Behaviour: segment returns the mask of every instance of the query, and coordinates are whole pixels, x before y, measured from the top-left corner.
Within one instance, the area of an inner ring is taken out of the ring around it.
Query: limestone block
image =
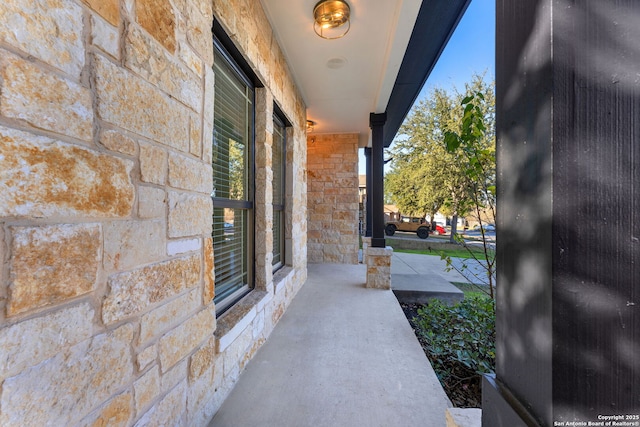
[[[200,111],[202,100],[201,78],[191,72],[187,66],[159,46],[157,42],[145,35],[143,31],[132,25],[126,34],[125,52],[125,65],[149,82],[158,87],[190,107],[193,111]]]
[[[12,234],[9,291],[9,297],[7,303],[7,315],[11,316],[25,311],[58,303],[93,291],[96,285],[102,246],[102,236],[99,224],[79,224],[36,227],[15,227],[9,228]]]
[[[153,344],[138,353],[137,360],[138,370],[142,371],[148,367],[157,357],[157,345]]]
[[[176,153],[170,153],[169,158],[169,183],[172,187],[199,192],[201,193],[210,194],[213,188],[213,179],[212,166]]]
[[[226,396],[224,390],[220,390],[223,386],[223,382],[225,378],[223,373],[224,369],[224,362],[223,357],[216,357],[213,373],[213,388],[221,392],[215,395],[217,396],[224,395],[223,400]]]
[[[179,56],[183,63],[190,69],[198,76],[202,76],[204,70],[204,66],[203,62],[188,44],[183,41],[179,42]]]
[[[132,396],[129,392],[125,392],[111,399],[107,403],[80,422],[76,427],[124,427],[128,426],[135,410],[134,408]]]
[[[137,22],[170,52],[174,53],[176,44],[175,37],[175,24],[176,20],[173,9],[169,0],[139,0],[135,1]]]
[[[81,0],[100,15],[110,23],[111,25],[118,26],[120,17],[119,8],[119,0]]]
[[[83,27],[82,17],[83,9],[72,0],[61,0],[54,2],[46,0],[3,0],[0,5],[0,41],[13,46],[78,79],[85,62],[85,54],[82,35]]]
[[[92,334],[92,320],[95,313],[89,304],[82,304],[77,306],[54,312],[44,316],[28,320],[0,329],[0,347],[2,351],[0,358],[0,379],[17,374],[26,368],[33,366],[51,357],[65,349],[89,338]]]
[[[282,289],[276,289],[276,293],[273,302],[272,307],[270,310],[270,318],[271,324],[275,326],[278,322],[284,313],[286,307],[285,298],[286,288],[283,283]]]
[[[367,277],[366,288],[391,289],[391,259],[393,251],[392,247],[381,248],[373,247],[369,247],[367,251]]]
[[[192,383],[201,378],[204,374],[208,372],[211,374],[211,370],[215,363],[216,355],[216,342],[215,337],[212,336],[201,348],[192,355],[189,367],[189,382]]]
[[[130,346],[133,336],[133,326],[125,325],[113,331],[106,333],[84,341],[33,367],[16,376],[4,381],[0,397],[0,405],[2,409],[0,416],[0,425],[21,425],[28,426],[51,425],[73,425],[120,389],[133,375],[133,364],[131,359]]]
[[[200,118],[196,115],[192,115],[190,122],[190,153],[196,157],[201,158],[202,154],[202,127]],[[210,160],[207,164],[211,164]]]
[[[224,23],[226,32],[231,36],[235,36],[238,31],[238,27],[240,19],[237,19],[237,11],[239,6],[236,1],[213,1],[213,12],[218,20],[219,19]]]
[[[166,181],[168,165],[168,154],[162,148],[154,146],[150,144],[140,144],[140,162],[141,180],[144,182],[153,183],[163,185]]]
[[[110,276],[108,280],[109,290],[103,302],[102,309],[102,318],[105,323],[109,324],[140,312],[146,309],[150,306],[198,285],[200,278],[200,256],[191,256],[176,259],[148,266],[129,272],[121,273]]]
[[[226,377],[235,367],[241,366],[244,357],[246,353],[250,348],[253,341],[253,328],[250,326],[243,331],[223,353],[224,363],[224,372]]]
[[[176,365],[167,372],[163,373],[161,379],[161,388],[163,393],[166,393],[170,390],[174,388],[182,381],[187,378],[188,372],[188,359],[184,359],[184,360]]]
[[[386,268],[376,267],[368,267],[367,272],[367,279],[366,286],[367,288],[386,289],[390,289],[391,285],[391,278],[390,269]]]
[[[160,381],[159,370],[157,366],[154,367],[144,374],[144,375],[134,382],[134,391],[136,411],[138,413],[143,413],[144,411],[149,405],[160,393]]]
[[[162,371],[165,372],[171,367],[184,358],[204,341],[213,334],[216,328],[216,323],[215,310],[213,306],[209,306],[177,327],[162,337],[159,343],[159,353]]]
[[[270,91],[265,88],[257,88],[255,92],[255,105],[256,127],[267,140],[263,142],[270,147],[272,147],[272,136],[274,132],[273,123],[273,97]],[[266,166],[265,162],[255,161],[260,166]]]
[[[338,246],[334,244],[325,244],[323,250],[323,263],[344,263],[343,255],[338,251]]]
[[[185,253],[190,252],[201,249],[201,239],[197,238],[192,239],[185,239],[181,240],[171,241],[167,243],[167,255],[172,256]]]
[[[189,110],[182,104],[157,90],[157,88],[144,80],[118,67],[100,56],[95,56],[95,77],[97,97],[97,111],[101,119],[184,152],[189,152]]]
[[[88,141],[92,139],[93,114],[92,99],[90,91],[76,83],[45,72],[31,63],[10,55],[2,55],[0,62],[0,80],[2,87],[0,94],[0,114],[12,118],[23,120],[35,127],[48,130],[83,140]]]
[[[131,182],[130,173],[133,165],[131,161],[105,155],[92,150],[0,126],[0,216],[39,217],[67,216],[72,217],[122,217],[130,214],[134,199],[134,188]]]
[[[208,237],[204,240],[205,245],[204,248],[204,281],[203,304],[206,305],[210,304],[213,300],[215,296],[215,276],[213,244],[212,238]]]
[[[197,235],[211,235],[213,207],[210,195],[200,196],[191,194],[174,192],[169,192],[169,202],[168,233],[169,237],[181,237]]]
[[[202,149],[203,147],[202,155],[202,159],[207,163],[212,163],[212,155],[213,147],[212,143],[213,137],[214,127],[212,123],[213,119],[209,120],[205,119],[203,122],[203,132],[202,130],[203,137],[203,141]]]
[[[213,123],[214,117],[215,73],[213,71],[212,67],[206,67],[205,71],[204,102],[204,109],[203,116],[206,121]],[[205,141],[212,141],[213,134],[209,135],[205,133]]]
[[[93,45],[117,59],[119,59],[120,55],[119,44],[120,40],[118,28],[111,25],[106,21],[95,15],[91,15],[91,41]]]
[[[208,366],[206,373],[194,381],[189,383],[189,388],[187,394],[187,407],[188,421],[189,425],[208,425],[215,413],[212,407],[211,402],[213,398],[218,392],[214,386],[213,382],[214,374],[214,366]]]
[[[144,315],[141,320],[140,343],[144,343],[161,334],[168,330],[171,326],[175,325],[187,316],[193,313],[200,305],[198,290],[194,290]]]
[[[180,422],[186,409],[186,396],[187,386],[185,380],[172,390],[160,401],[155,405],[136,422],[135,427],[156,426],[177,426],[184,425]]]
[[[100,143],[106,148],[112,151],[132,156],[136,155],[136,142],[127,136],[115,130],[103,130],[100,135]]]
[[[145,219],[163,217],[166,215],[166,206],[167,198],[164,190],[153,187],[139,186],[138,189],[138,213],[139,217]]]
[[[128,270],[138,266],[162,259],[165,254],[164,247],[165,225],[164,220],[158,219],[156,220],[121,221],[108,222],[103,225],[104,241],[104,268],[108,271],[119,271]]]
[[[262,336],[262,334],[265,328],[265,312],[266,311],[263,310],[259,311],[253,323],[253,339],[256,340],[260,338],[267,338]]]
[[[186,6],[187,12],[187,39],[190,44],[200,55],[208,66],[213,65],[213,41],[211,27],[213,20],[213,13],[211,9],[210,2],[189,2]]]

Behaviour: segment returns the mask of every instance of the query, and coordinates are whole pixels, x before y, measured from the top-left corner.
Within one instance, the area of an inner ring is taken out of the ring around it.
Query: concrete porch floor
[[[451,406],[398,303],[391,290],[365,289],[366,267],[362,265],[310,264],[308,270],[308,279],[266,342],[243,372],[236,386],[211,422],[209,426],[260,427],[315,426],[445,426],[445,409]]]

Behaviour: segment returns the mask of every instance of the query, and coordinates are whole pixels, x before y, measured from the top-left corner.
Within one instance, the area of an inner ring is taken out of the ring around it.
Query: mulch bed
[[[456,366],[453,364],[448,368],[456,374],[457,379],[452,378],[448,381],[441,383],[445,392],[455,407],[462,408],[480,408],[482,403],[481,396],[481,376],[475,375],[469,377],[467,371],[462,367]],[[418,315],[418,309],[425,306],[421,304],[410,304],[400,303],[401,306],[415,333],[416,327],[412,319]],[[427,346],[418,334],[416,335],[428,358]]]

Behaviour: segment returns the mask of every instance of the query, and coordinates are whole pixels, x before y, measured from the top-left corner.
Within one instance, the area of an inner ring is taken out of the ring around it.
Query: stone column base
[[[391,289],[391,261],[393,250],[390,246],[384,248],[372,247],[368,247],[366,253],[367,276],[366,287],[368,288],[385,289]]]
[[[371,245],[371,237],[362,237],[362,262],[363,264],[367,264],[367,253],[368,249]]]

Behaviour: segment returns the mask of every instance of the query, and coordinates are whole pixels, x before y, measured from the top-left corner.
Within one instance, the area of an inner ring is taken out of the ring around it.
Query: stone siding
[[[358,233],[359,211],[358,178],[358,134],[320,134],[307,137],[308,161],[308,254],[310,263],[331,263],[358,264],[359,237]]]
[[[266,339],[306,279],[307,253],[307,155],[305,107],[259,1],[250,0],[3,0],[0,4],[0,350],[0,425],[144,426],[149,425],[206,426],[250,360]],[[215,262],[211,232],[212,151],[214,92],[212,22],[220,23],[264,86],[256,90],[256,146],[255,289],[220,317],[212,300],[215,293]],[[271,180],[272,113],[275,102],[287,119],[286,250],[286,265],[274,274],[271,269],[272,237]]]

